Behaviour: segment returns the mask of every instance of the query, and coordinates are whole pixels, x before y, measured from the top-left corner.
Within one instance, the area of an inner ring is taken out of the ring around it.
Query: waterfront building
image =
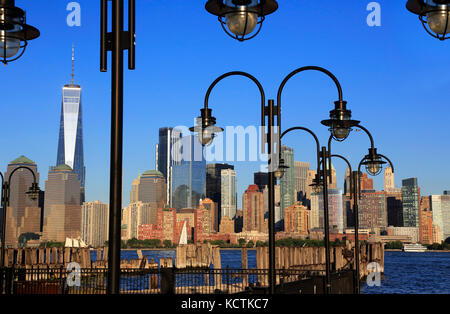
[[[157,214],[159,208],[154,206],[154,204],[150,203],[144,203],[139,201],[131,203],[123,209],[122,214],[122,224],[126,225],[126,234],[125,239],[130,240],[128,239],[138,238],[138,231],[139,225],[148,224],[157,224]]]
[[[280,180],[280,220],[284,220],[284,213],[285,209],[295,203],[295,182],[294,175],[295,171],[294,164],[294,150],[287,146],[282,145],[280,149],[281,155],[281,159],[284,159],[284,164],[288,167],[285,172],[283,176]]]
[[[284,231],[287,233],[308,234],[309,226],[309,222],[310,218],[309,217],[310,211],[304,206],[297,202],[297,203],[285,209],[285,224]]]
[[[450,195],[431,195],[431,203],[433,224],[438,225],[440,232],[440,238],[444,241],[450,237]]]
[[[420,210],[420,218],[419,237],[420,243],[425,244],[433,244],[433,224],[431,206],[431,199],[430,195],[425,197],[421,197]]]
[[[201,200],[199,207],[199,208],[204,209],[208,211],[208,216],[210,220],[208,224],[210,232],[214,232],[218,231],[218,225],[219,227],[218,220],[218,213],[217,208],[212,200],[208,198]]]
[[[384,169],[384,191],[387,192],[388,192],[395,189],[394,173],[392,172],[392,168],[389,166]]]
[[[102,247],[108,239],[109,221],[109,205],[96,200],[92,202],[84,202],[81,208],[81,239],[87,244],[93,247]]]
[[[231,234],[235,232],[234,226],[234,222],[230,217],[226,216],[224,216],[223,218],[222,216],[221,222],[219,226],[219,232],[222,233],[227,234]]]
[[[205,198],[206,180],[206,162],[203,153],[203,147],[195,136],[187,136],[182,138],[181,143],[182,156],[180,164],[174,165],[171,167],[172,171],[172,194],[171,207],[178,209],[187,208],[198,208],[201,199]]]
[[[385,190],[388,221],[388,225],[391,226],[399,227],[403,226],[403,210],[402,193],[402,189],[398,188],[394,188],[387,191]]]
[[[80,206],[85,200],[85,181],[86,171],[84,163],[83,138],[82,115],[82,90],[80,85],[74,84],[74,74],[73,69],[74,55],[72,52],[72,80],[71,84],[64,85],[62,93],[62,100],[59,137],[57,155],[56,165],[68,165],[78,175],[78,179],[80,183]]]
[[[432,227],[433,233],[433,243],[439,243],[439,244],[443,241],[442,236],[441,230],[439,226],[434,224],[433,225],[433,229]]]
[[[317,193],[313,192],[310,196],[310,224],[309,226],[310,230],[320,228],[319,217],[319,197],[320,193]]]
[[[42,240],[48,241],[65,242],[66,238],[80,238],[81,234],[81,226],[80,183],[78,174],[74,172],[70,166],[62,164],[55,167],[51,167],[49,172],[47,181],[45,183],[44,224]]]
[[[245,192],[243,196],[243,203],[242,201],[243,209],[243,232],[250,231],[266,232],[264,229],[264,198],[263,194],[259,189],[257,185],[250,185]]]
[[[316,170],[308,170],[308,175],[306,185],[306,198],[309,199],[310,199],[313,192],[312,191],[311,183],[312,185],[316,175]]]
[[[206,197],[212,200],[216,205],[216,209],[219,215],[215,216],[214,230],[217,231],[219,230],[219,224],[221,220],[222,210],[222,170],[234,170],[234,166],[224,163],[206,164]]]
[[[411,178],[402,180],[402,193],[403,215],[403,227],[419,227],[419,222],[420,192],[420,188],[418,187],[418,183],[417,178]]]
[[[388,225],[386,203],[386,199],[384,191],[366,190],[361,193],[359,203],[359,226],[362,228],[378,228],[384,231]]]
[[[388,237],[389,236],[405,236],[409,237],[411,242],[415,243],[419,242],[419,227],[396,227],[390,226],[386,229]]]
[[[202,205],[199,209],[195,209],[194,212],[194,223],[195,221],[194,230],[194,242],[203,242],[204,239],[206,239],[208,234],[211,233],[211,224],[210,226],[211,220],[209,215],[210,213],[211,212],[204,207]]]
[[[166,181],[166,194],[165,203],[167,204],[171,201],[172,187],[172,178],[171,167],[175,165],[180,164],[181,160],[180,149],[182,135],[180,130],[174,129],[170,127],[164,127],[159,129],[159,142],[157,148],[157,170],[162,174]]]
[[[374,190],[373,185],[373,179],[368,177],[367,173],[364,172],[360,178],[360,191],[363,191]]]
[[[10,191],[9,205],[6,214],[6,224],[5,245],[17,246],[19,237],[24,233],[39,233],[41,230],[40,226],[41,224],[42,208],[39,208],[38,200],[31,200],[27,194],[33,182],[33,174],[29,171],[25,169],[20,169],[15,171],[9,183]],[[8,164],[6,173],[4,173],[5,178],[9,178],[10,175],[16,168],[24,166],[30,168],[35,175],[38,183],[39,181],[39,174],[35,162],[24,156],[19,157]]]
[[[344,229],[344,213],[343,204],[342,189],[328,189],[328,199],[329,221],[330,231],[334,233],[343,233]],[[323,193],[319,193],[316,197],[313,196],[311,200],[311,228],[317,228],[324,229],[324,214]]]
[[[237,183],[236,174],[235,170],[229,169],[222,169],[221,172],[221,217],[227,216],[230,218],[234,218],[237,208]]]

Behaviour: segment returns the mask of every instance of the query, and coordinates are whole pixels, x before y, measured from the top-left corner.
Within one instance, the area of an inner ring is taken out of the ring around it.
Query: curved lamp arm
[[[284,80],[282,82],[278,90],[277,99],[277,105],[280,111],[282,101],[282,93],[285,86],[289,79],[290,79],[297,74],[306,71],[310,70],[322,72],[323,73],[330,77],[334,82],[338,90],[339,103],[343,103],[343,97],[342,88],[337,78],[329,71],[321,67],[315,66],[306,66],[297,69],[292,72],[286,76]],[[279,126],[281,129],[281,119],[280,117]]]
[[[24,166],[20,166],[20,167],[15,168],[10,174],[7,181],[9,184],[11,181],[12,176],[17,170],[22,169],[26,169],[32,173],[33,177],[33,183],[36,184],[37,184],[36,180],[36,176],[32,169],[28,167]],[[8,204],[4,204],[7,206],[9,206],[9,198],[10,189],[8,189],[7,194],[8,192],[7,200]]]
[[[389,158],[381,154],[378,154],[379,156],[387,160],[389,163],[392,170],[392,173],[394,173],[394,168],[393,164]]]
[[[281,144],[281,139],[288,133],[295,130],[302,130],[307,132],[311,134],[314,138],[316,143],[317,149],[317,173],[320,173],[320,144],[318,139],[316,135],[310,129],[303,127],[293,127],[283,132],[280,137],[280,142]]]
[[[224,74],[217,78],[209,87],[205,96],[204,104],[204,108],[208,110],[209,104],[209,98],[212,91],[215,86],[222,80],[230,76],[243,76],[248,78],[252,80],[257,86],[260,92],[261,96],[261,122],[263,127],[265,124],[265,117],[264,113],[265,103],[265,95],[264,90],[260,82],[253,76],[252,75],[245,72],[239,71],[233,71]]]

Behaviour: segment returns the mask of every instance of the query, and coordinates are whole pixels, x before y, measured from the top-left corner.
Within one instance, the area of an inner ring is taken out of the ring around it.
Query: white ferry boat
[[[403,247],[403,251],[406,252],[424,252],[428,249],[426,247],[418,243],[411,243],[409,244],[405,243]]]

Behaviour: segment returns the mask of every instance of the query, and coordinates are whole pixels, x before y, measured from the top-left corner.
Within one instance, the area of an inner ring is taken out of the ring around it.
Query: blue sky
[[[136,71],[125,70],[124,115],[124,205],[128,204],[131,182],[139,173],[154,168],[154,159],[159,127],[183,125],[191,126],[202,105],[205,92],[214,79],[225,72],[236,70],[252,73],[263,84],[267,98],[275,98],[280,83],[287,74],[300,66],[313,65],[325,67],[336,75],[342,84],[345,99],[354,117],[372,132],[379,152],[390,157],[396,167],[396,185],[401,187],[401,178],[418,177],[423,194],[438,194],[449,188],[450,163],[446,160],[450,152],[448,143],[450,107],[450,66],[448,61],[449,43],[436,40],[424,31],[417,18],[405,9],[405,1],[381,0],[381,27],[369,27],[366,22],[368,1],[332,1],[279,0],[279,11],[267,17],[260,35],[250,41],[242,43],[233,40],[224,33],[215,17],[205,11],[202,0],[147,1],[137,0],[137,26]],[[23,154],[35,161],[41,174],[41,187],[45,184],[48,170],[56,161],[62,86],[70,82],[72,43],[76,48],[75,82],[83,87],[83,118],[87,200],[109,201],[110,89],[111,73],[100,73],[99,68],[99,1],[81,0],[81,27],[69,27],[66,23],[68,1],[54,0],[39,1],[17,0],[15,4],[27,10],[27,22],[41,29],[41,37],[31,42],[27,51],[20,60],[0,68],[1,83],[0,123],[0,168],[3,172],[10,161]],[[322,74],[310,72],[295,77],[286,86],[283,96],[283,129],[298,125],[312,128],[325,146],[329,133],[319,122],[327,117],[338,95],[332,81]],[[248,79],[236,77],[224,81],[212,92],[210,104],[219,125],[258,125],[260,114],[258,89]],[[333,151],[349,157],[355,167],[369,147],[368,138],[361,132],[354,132],[346,142],[335,144]],[[315,167],[314,143],[308,134],[297,133],[287,136],[284,144],[294,147],[296,160],[309,161]],[[239,199],[247,186],[253,182],[253,174],[260,166],[256,163],[237,163]],[[335,161],[339,182],[343,182],[345,167],[340,161]],[[382,176],[375,179],[376,187],[382,189]]]

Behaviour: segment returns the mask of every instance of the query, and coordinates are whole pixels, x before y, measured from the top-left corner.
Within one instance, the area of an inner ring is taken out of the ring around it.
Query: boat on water
[[[428,249],[426,247],[418,243],[405,243],[403,247],[403,251],[406,252],[424,252]]]

